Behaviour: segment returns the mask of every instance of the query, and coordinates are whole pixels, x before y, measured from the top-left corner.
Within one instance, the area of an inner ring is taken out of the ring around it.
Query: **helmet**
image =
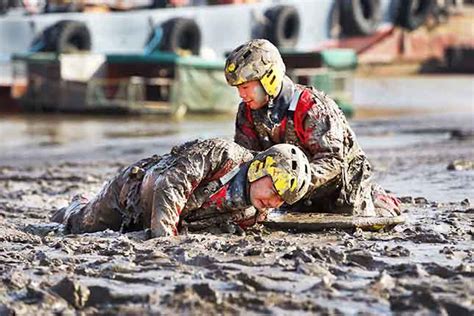
[[[293,204],[301,199],[307,192],[311,184],[311,171],[309,162],[306,156],[300,149],[293,145],[287,144],[278,144],[271,147],[265,151],[257,154],[250,164],[247,174],[248,181],[251,183],[263,177],[268,176],[272,178],[273,184],[276,190],[286,203]]]
[[[259,80],[267,94],[273,98],[277,95],[281,86],[285,73],[285,66],[278,50],[272,43],[264,39],[254,39],[236,48],[227,58],[225,68],[225,74],[228,84],[232,86],[236,86],[252,80]]]

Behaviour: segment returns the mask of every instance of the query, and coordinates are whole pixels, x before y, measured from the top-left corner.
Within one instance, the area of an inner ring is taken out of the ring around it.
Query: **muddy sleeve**
[[[234,140],[236,143],[250,150],[257,151],[261,150],[257,135],[257,133],[254,128],[254,125],[251,120],[251,116],[249,110],[244,103],[240,103],[236,119]]]
[[[306,138],[305,147],[311,154],[307,157],[310,161],[312,172],[312,178],[313,188],[310,190],[313,192],[340,174],[343,166],[343,153],[344,123],[336,115],[326,114],[317,111],[315,106],[309,110],[304,122]]]
[[[154,191],[151,216],[151,229],[153,237],[177,235],[177,226],[180,214],[188,199],[195,189],[207,175],[211,167],[209,162],[206,162],[206,155],[192,155],[194,156],[180,158],[175,165],[164,172],[158,177],[154,185]]]

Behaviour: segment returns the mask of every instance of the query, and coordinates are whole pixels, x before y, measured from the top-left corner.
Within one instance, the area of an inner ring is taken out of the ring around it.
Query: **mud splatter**
[[[396,138],[392,146],[367,146],[367,152],[374,164],[378,181],[403,198],[403,209],[408,221],[389,232],[377,232],[328,230],[320,233],[293,233],[257,227],[240,236],[230,234],[216,235],[208,233],[186,235],[170,238],[147,239],[145,232],[122,234],[110,231],[80,235],[64,235],[61,225],[49,224],[48,219],[54,210],[67,204],[71,197],[77,194],[92,196],[111,175],[141,154],[131,153],[118,159],[107,156],[83,162],[72,159],[57,163],[48,159],[20,165],[9,164],[0,168],[0,315],[64,314],[80,312],[86,314],[227,314],[259,313],[295,315],[334,314],[385,314],[400,313],[472,315],[474,294],[473,227],[474,218],[472,189],[473,177],[472,170],[447,171],[446,167],[451,161],[472,159],[474,143],[471,137],[453,138],[447,136],[434,139],[431,134],[417,134],[419,143],[400,144],[397,134],[404,140],[407,133],[396,134],[399,129],[431,128],[422,123],[400,118],[390,129],[389,138]],[[376,122],[356,122],[355,129],[364,142],[382,127]],[[121,151],[125,152],[129,145],[119,145]],[[447,189],[440,192],[435,181]],[[444,131],[452,127],[438,124]],[[427,187],[417,188],[421,181]]]

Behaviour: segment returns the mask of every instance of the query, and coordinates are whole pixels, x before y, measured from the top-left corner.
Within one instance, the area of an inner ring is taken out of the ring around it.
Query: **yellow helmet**
[[[236,86],[252,80],[259,80],[267,94],[272,98],[276,97],[280,89],[285,73],[285,66],[278,50],[272,43],[264,39],[254,39],[238,47],[230,53],[226,61],[225,70],[226,79],[229,85]]]
[[[257,154],[250,164],[247,174],[248,181],[251,183],[265,176],[270,176],[276,190],[286,203],[293,204],[301,199],[307,192],[311,184],[311,171],[308,159],[304,153],[296,146],[288,144],[278,144],[271,147],[265,151]]]

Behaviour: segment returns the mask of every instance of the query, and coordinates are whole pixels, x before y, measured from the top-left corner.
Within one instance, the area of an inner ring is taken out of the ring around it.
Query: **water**
[[[78,160],[111,159],[129,156],[157,154],[161,154],[169,150],[172,146],[194,138],[225,137],[231,137],[233,130],[233,116],[219,116],[210,118],[202,117],[188,117],[183,121],[174,121],[161,117],[102,117],[59,115],[28,115],[24,116],[10,116],[0,118],[0,133],[2,140],[0,146],[0,164],[34,164],[51,160]]]
[[[377,180],[396,194],[422,196],[435,200],[461,200],[474,195],[474,171],[446,171],[446,165],[454,159],[474,159],[474,148],[472,140],[465,142],[454,142],[449,139],[453,130],[474,130],[474,81],[472,76],[413,76],[411,77],[356,78],[354,85],[354,100],[358,107],[366,109],[370,106],[370,117],[364,116],[367,112],[359,111],[357,118],[351,122],[360,143],[375,166]],[[72,161],[114,160],[131,161],[154,154],[163,154],[175,145],[194,138],[224,137],[231,139],[234,132],[234,116],[188,116],[181,122],[158,116],[112,116],[56,115],[4,115],[0,117],[0,165],[11,165],[16,166],[50,164],[65,160]],[[439,161],[427,160],[427,150],[436,158],[439,150]]]
[[[401,110],[423,111],[425,112],[455,110],[474,111],[474,77],[471,75],[453,75],[449,76],[443,75],[425,75],[423,76],[391,77],[381,77],[355,78],[353,85],[353,102],[358,106],[381,108],[387,108]]]

